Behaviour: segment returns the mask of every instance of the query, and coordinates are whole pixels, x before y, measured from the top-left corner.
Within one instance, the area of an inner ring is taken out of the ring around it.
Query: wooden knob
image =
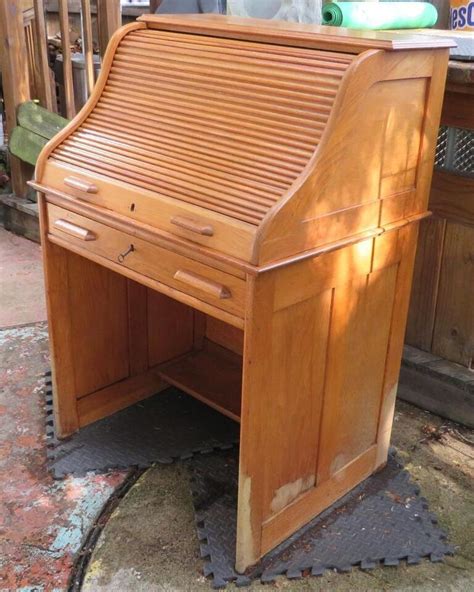
[[[98,187],[92,183],[83,180],[72,176],[64,178],[64,184],[70,187],[90,194],[94,194],[98,192]]]
[[[212,226],[207,224],[203,224],[196,221],[190,218],[179,216],[175,216],[171,219],[171,223],[175,225],[198,234],[206,236],[213,236],[214,230]]]
[[[231,298],[231,292],[227,287],[223,285],[188,271],[182,270],[178,270],[174,275],[174,279],[184,283],[190,286],[198,289],[220,299],[224,299]]]
[[[85,228],[76,225],[64,219],[58,219],[53,222],[53,227],[66,233],[70,235],[85,241],[92,241],[97,239],[96,235],[91,231]]]

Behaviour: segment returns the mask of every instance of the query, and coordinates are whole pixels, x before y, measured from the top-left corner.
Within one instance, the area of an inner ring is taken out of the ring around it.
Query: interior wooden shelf
[[[230,351],[215,345],[208,345],[204,350],[193,351],[177,360],[162,366],[158,371],[159,375],[166,381],[236,421],[240,423],[242,372],[242,361],[241,357]]]

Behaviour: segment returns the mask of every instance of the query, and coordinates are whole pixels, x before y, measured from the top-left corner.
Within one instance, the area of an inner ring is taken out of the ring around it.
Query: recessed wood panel
[[[155,291],[147,288],[148,344],[148,360],[149,366],[154,366],[190,351],[193,346],[194,325],[193,320],[194,312],[192,308]]]
[[[265,464],[262,468],[264,475],[263,507],[265,517],[275,514],[303,493],[314,486],[316,479],[315,473],[324,381],[326,354],[326,344],[328,337],[332,290],[328,289],[302,302],[278,311],[273,318],[271,330],[271,349],[267,353],[271,360],[271,369],[266,382],[264,420],[261,430],[274,436],[265,438],[264,449]]]
[[[77,399],[125,378],[129,375],[127,285],[124,277],[73,253],[68,253],[68,276],[71,332],[73,336],[74,373]]]
[[[375,444],[378,424],[385,367],[397,273],[397,264],[335,288],[324,393],[323,422],[319,444],[320,452],[317,464],[317,483],[325,481]]]

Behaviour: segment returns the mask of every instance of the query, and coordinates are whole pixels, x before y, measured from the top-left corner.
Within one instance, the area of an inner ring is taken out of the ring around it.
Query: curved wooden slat
[[[56,160],[184,202],[257,226],[301,174],[320,142],[343,76],[353,59],[351,55],[228,40],[217,40],[210,37],[139,29],[127,34],[117,48],[106,84],[95,107],[79,128],[52,153]]]

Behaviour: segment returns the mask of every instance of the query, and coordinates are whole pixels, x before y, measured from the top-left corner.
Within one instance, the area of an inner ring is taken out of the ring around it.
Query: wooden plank
[[[135,376],[147,371],[149,367],[148,360],[148,332],[147,287],[128,279],[127,284],[128,327],[128,338],[129,360],[130,375]]]
[[[71,55],[70,38],[69,16],[67,0],[59,0],[59,10],[60,28],[62,44],[63,72],[65,101],[66,105],[66,115],[70,120],[75,116],[76,112],[74,95],[73,78]]]
[[[16,111],[19,105],[26,101],[30,100],[30,83],[28,69],[28,58],[26,48],[22,11],[19,3],[2,1],[0,5],[0,25],[2,66],[2,84],[6,116],[6,133],[11,134],[16,125]],[[29,166],[14,155],[10,162],[13,192],[19,197],[25,197],[27,193],[27,182],[31,176]]]
[[[115,32],[122,24],[120,0],[99,0],[97,3],[97,17],[100,55],[103,59],[107,46],[112,36]]]
[[[135,403],[166,389],[168,385],[162,381],[155,370],[153,369],[139,375],[130,377],[93,393],[79,400],[77,405],[79,421],[79,427],[83,427],[98,420],[108,416]]]
[[[193,308],[148,288],[147,293],[148,327],[148,360],[149,366],[154,366],[189,352],[193,348],[194,330]]]
[[[242,355],[243,349],[244,334],[243,330],[239,329],[212,317],[207,317],[205,335],[209,340],[228,349],[237,354]]]
[[[442,218],[432,217],[421,222],[417,250],[406,335],[406,343],[426,351],[431,351],[436,310],[438,290],[446,222]]]
[[[472,95],[467,92],[455,92],[451,90],[446,90],[444,98],[443,108],[441,118],[441,123],[448,126],[469,129],[474,129],[474,110],[472,106],[473,99]]]
[[[34,166],[42,149],[46,145],[47,141],[45,138],[22,127],[17,126],[12,132],[9,142],[9,149],[11,154],[25,162]]]
[[[406,226],[399,231],[399,246],[400,262],[398,266],[391,318],[389,339],[388,344],[382,390],[380,400],[380,411],[377,432],[377,451],[374,469],[386,464],[392,428],[397,389],[409,303],[409,297],[411,288],[419,224],[415,223]]]
[[[432,351],[435,354],[469,368],[473,368],[474,346],[474,314],[473,297],[474,275],[474,228],[449,221],[446,226],[446,231],[438,297],[438,302]]]
[[[463,224],[474,226],[474,178],[444,171],[434,171],[429,207],[432,211],[440,217]]]
[[[79,398],[123,379],[129,376],[127,287],[125,278],[84,258],[68,252],[68,277],[70,312],[69,321],[73,337],[71,345],[74,360],[76,395]]]
[[[39,73],[38,81],[39,83],[39,99],[44,107],[51,112],[56,111],[56,98],[53,94],[52,76],[52,72],[49,66],[48,58],[47,39],[44,0],[33,0],[35,19],[36,34],[35,38],[36,42],[36,50]]]
[[[234,420],[240,422],[241,399],[242,358],[230,351],[215,345],[209,344],[205,349],[193,352],[163,366],[158,370],[161,377],[167,382],[183,390],[187,393]]]
[[[329,340],[323,411],[323,422],[319,444],[320,452],[317,465],[317,484],[324,482],[376,443],[380,406],[397,273],[397,264],[377,271],[365,277],[355,279],[344,285],[335,287],[333,312],[331,319],[331,333]]]
[[[79,422],[75,384],[75,372],[74,357],[72,347],[73,336],[70,320],[70,302],[68,297],[69,285],[68,260],[70,255],[67,250],[53,244],[47,238],[47,230],[48,226],[46,200],[41,193],[38,197],[40,220],[40,226],[48,317],[48,326],[52,367],[55,432],[59,438],[65,437],[75,432],[79,427]]]
[[[446,380],[440,380],[422,371],[402,366],[400,374],[400,380],[397,394],[399,398],[409,402],[423,409],[474,429],[474,400],[473,391],[463,390],[457,387]]]
[[[17,121],[20,126],[34,133],[39,135],[48,140],[52,138],[68,124],[68,120],[42,107],[33,101],[27,101],[19,106],[17,113]]]
[[[328,289],[313,297],[281,310],[274,314],[271,329],[272,348],[266,353],[271,359],[271,371],[267,377],[266,394],[263,401],[265,413],[261,420],[264,424],[260,451],[264,476],[263,491],[263,520],[268,518],[283,509],[306,491],[315,486],[319,436],[323,399],[326,359],[326,345],[328,337],[332,299],[332,290]]]
[[[92,24],[91,9],[91,5],[90,0],[81,0],[81,14],[82,36],[83,51],[85,60],[85,69],[86,77],[87,95],[90,96],[94,87],[95,79],[94,69],[93,46]]]

